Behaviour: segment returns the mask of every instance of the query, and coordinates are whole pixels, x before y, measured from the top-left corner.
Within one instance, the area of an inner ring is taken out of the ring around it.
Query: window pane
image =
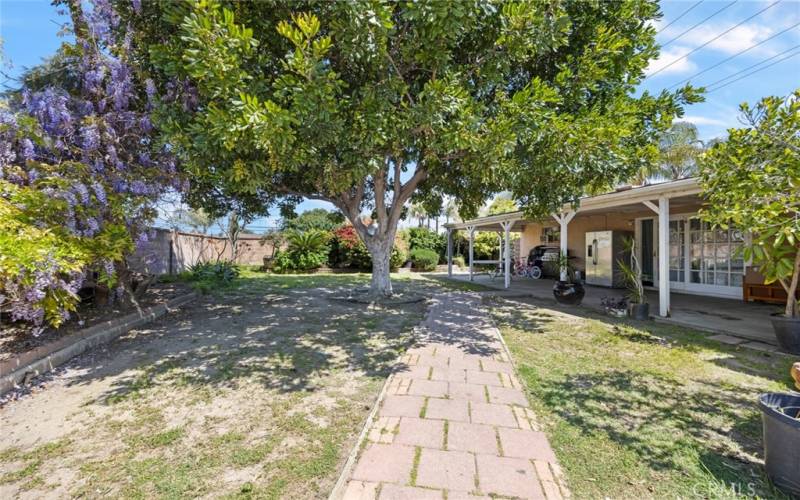
[[[698,243],[702,241],[702,233],[698,231],[694,231],[690,232],[690,239],[691,243]]]
[[[731,232],[731,241],[738,242],[743,242],[744,240],[744,236],[743,232],[737,229],[732,229]]]
[[[728,246],[724,244],[716,247],[716,271],[728,271],[729,250]]]
[[[691,218],[690,221],[690,229],[695,230],[695,231],[700,229],[701,227],[701,223],[700,219],[696,218]]]
[[[704,275],[704,279],[703,283],[708,284],[713,284],[714,282],[714,273],[711,271],[706,271]]]
[[[741,287],[743,282],[743,275],[739,273],[735,273],[731,275],[730,280],[731,280],[730,285],[733,286]]]
[[[726,273],[719,272],[717,273],[716,274],[716,280],[715,285],[727,286],[728,282],[728,274]]]
[[[691,282],[694,283],[701,283],[701,275],[699,272],[693,271],[690,274]]]
[[[715,253],[713,244],[705,244],[703,247],[703,254],[704,268],[708,270],[714,270],[714,257]]]
[[[721,242],[727,242],[728,240],[728,230],[718,229],[715,232],[715,237],[716,241]]]
[[[744,267],[744,262],[742,259],[738,258],[733,258],[735,259],[731,259],[730,264],[731,268],[731,272],[737,272],[741,274],[743,273]]]
[[[691,268],[697,270],[701,269],[702,249],[701,245],[697,244],[693,244],[690,248],[691,264]]]

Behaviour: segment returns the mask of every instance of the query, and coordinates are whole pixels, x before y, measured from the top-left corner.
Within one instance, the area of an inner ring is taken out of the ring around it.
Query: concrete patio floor
[[[783,310],[779,305],[754,302],[748,303],[739,300],[700,296],[673,292],[671,296],[671,318],[661,318],[654,316],[657,320],[710,332],[719,335],[729,335],[752,341],[747,346],[757,349],[765,344],[772,346],[777,344],[770,321],[770,314]],[[502,275],[493,280],[486,274],[474,274],[473,283],[497,289],[508,295],[529,296],[538,300],[555,301],[552,294],[553,279],[513,278],[509,289],[505,289]],[[625,290],[586,285],[586,293],[581,306],[602,311],[601,299],[606,296],[624,297]],[[650,305],[651,315],[656,315],[658,308],[658,290],[648,290],[646,294]],[[466,272],[454,273],[452,279],[463,281],[470,281]],[[446,274],[438,275],[447,278]]]

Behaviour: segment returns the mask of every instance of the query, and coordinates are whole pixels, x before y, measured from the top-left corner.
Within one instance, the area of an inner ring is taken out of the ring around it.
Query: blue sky
[[[656,38],[664,46],[660,58],[652,62],[642,88],[655,93],[677,84],[758,43],[763,43],[692,79],[692,84],[703,85],[719,82],[706,96],[706,102],[687,107],[684,119],[697,125],[704,140],[724,135],[726,128],[738,126],[738,105],[743,101],[754,102],[766,95],[785,95],[800,86],[800,26],[793,26],[800,23],[800,0],[773,0],[705,1],[688,0],[684,1],[663,1],[661,5],[664,17],[656,26],[660,31]],[[14,66],[5,73],[15,76],[25,67],[34,65],[55,51],[61,42],[58,31],[67,18],[59,15],[47,0],[0,0],[0,36],[3,40],[5,56]],[[320,206],[331,207],[323,201],[306,201],[300,207],[300,211]],[[776,64],[737,81],[732,80],[776,62]],[[256,223],[263,226],[274,222],[262,220]],[[765,8],[763,12],[751,19],[747,19]],[[740,71],[745,72],[725,80]]]

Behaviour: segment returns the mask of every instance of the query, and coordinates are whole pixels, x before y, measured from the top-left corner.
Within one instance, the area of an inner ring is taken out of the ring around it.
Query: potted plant
[[[701,214],[707,221],[723,229],[733,226],[750,232],[750,238],[743,248],[743,258],[758,267],[767,284],[777,282],[783,287],[787,296],[783,313],[772,318],[772,325],[778,342],[782,349],[791,353],[800,354],[800,303],[798,299],[798,281],[800,277],[800,88],[785,98],[766,97],[752,108],[745,103],[740,107],[747,129],[728,129],[728,139],[715,145],[699,159],[700,180],[707,203]]]
[[[614,317],[625,317],[628,313],[628,301],[627,297],[605,296],[601,298],[601,304],[607,315]]]
[[[649,319],[649,304],[647,303],[642,282],[642,273],[640,264],[636,255],[635,240],[632,236],[623,240],[623,245],[624,251],[630,255],[630,262],[626,263],[621,259],[618,260],[619,269],[627,288],[629,302],[628,309],[629,316],[638,320],[645,320]]]
[[[560,252],[556,264],[559,268],[562,279],[555,282],[553,289],[553,293],[556,300],[561,304],[574,305],[579,305],[585,294],[585,290],[582,284],[575,279],[575,271],[566,253]]]

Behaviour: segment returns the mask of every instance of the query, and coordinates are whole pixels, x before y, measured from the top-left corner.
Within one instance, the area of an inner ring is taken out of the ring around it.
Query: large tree
[[[627,177],[657,154],[653,141],[681,111],[681,105],[697,98],[689,86],[671,94],[632,96],[650,60],[658,54],[651,21],[660,15],[655,1],[635,0],[604,2],[544,0],[524,2],[457,1],[311,1],[277,0],[269,2],[146,2],[140,12],[131,11],[122,26],[130,26],[143,63],[162,89],[184,96],[163,105],[158,123],[194,180],[212,179],[244,194],[260,189],[295,202],[303,197],[330,201],[349,219],[373,257],[372,293],[390,295],[389,258],[402,208],[412,197],[430,207],[447,195],[458,197],[460,214],[473,217],[486,198],[506,188],[530,215],[541,215],[579,197],[586,187]],[[367,223],[361,214],[374,214]]]
[[[700,160],[700,180],[708,203],[702,212],[705,219],[725,229],[731,225],[751,232],[749,243],[744,249],[743,257],[758,267],[768,283],[779,282],[787,294],[785,313],[787,317],[800,318],[800,303],[797,299],[797,293],[800,288],[800,88],[785,97],[766,97],[753,106],[743,103],[740,108],[746,128],[729,129],[727,141],[717,143]]]

